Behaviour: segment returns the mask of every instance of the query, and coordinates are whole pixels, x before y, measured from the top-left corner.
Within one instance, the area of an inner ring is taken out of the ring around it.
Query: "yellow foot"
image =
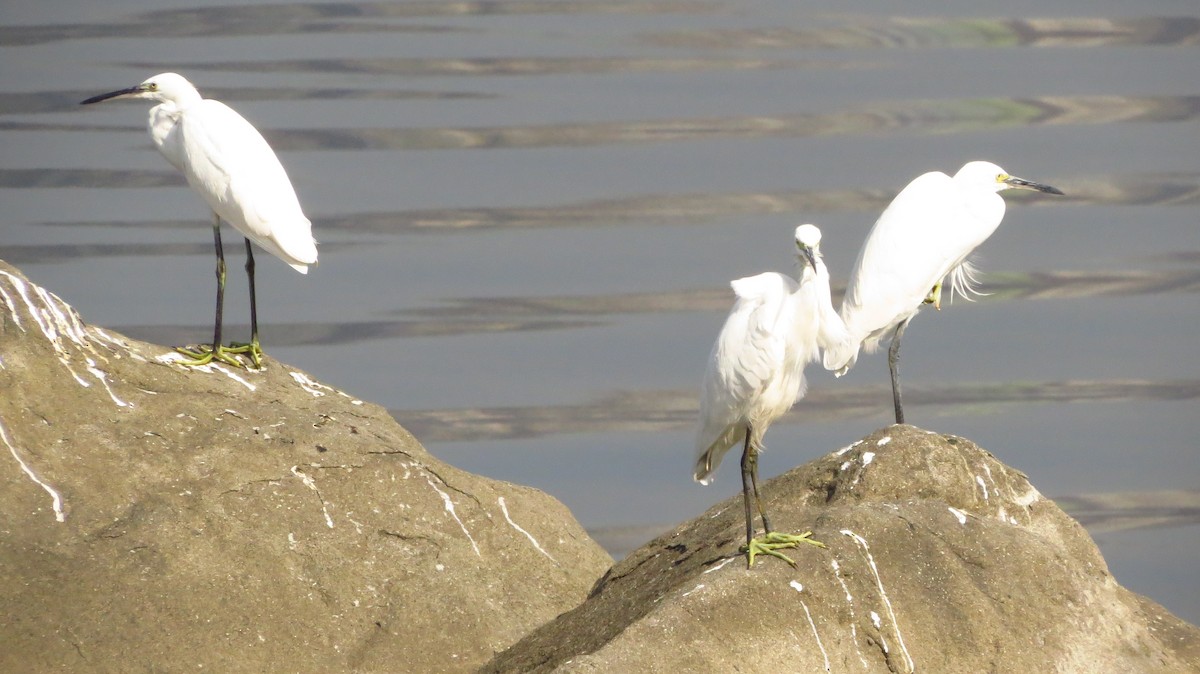
[[[928,304],[933,304],[936,309],[940,311],[940,304],[942,288],[942,284],[938,283],[932,288],[930,292],[924,300],[923,303]]]
[[[743,545],[740,551],[748,554],[748,566],[753,567],[755,555],[766,555],[778,558],[786,562],[793,567],[797,566],[793,560],[779,551],[783,549],[798,548],[800,543],[805,543],[823,548],[827,547],[821,542],[811,538],[812,534],[810,531],[799,535],[787,534],[776,532],[769,532],[764,537],[751,539],[748,545]]]
[[[193,367],[207,365],[215,360],[237,368],[246,368],[245,363],[235,355],[246,352],[222,346],[215,351],[209,348],[201,347],[194,351],[183,347],[175,347],[176,351],[190,359],[178,361],[181,365]]]
[[[230,354],[244,354],[248,356],[256,369],[262,369],[262,360],[264,355],[259,343],[256,340],[248,343],[231,342],[229,347],[222,347],[222,350]]]

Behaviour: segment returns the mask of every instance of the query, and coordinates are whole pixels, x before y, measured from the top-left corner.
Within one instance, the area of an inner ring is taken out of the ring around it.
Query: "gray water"
[[[1187,2],[1016,2],[947,12],[944,3],[911,2],[896,16],[865,2],[627,0],[202,5],[125,0],[0,8],[0,255],[76,306],[87,320],[167,345],[201,342],[210,334],[213,260],[206,209],[148,143],[144,102],[116,102],[80,108],[78,100],[176,70],[256,123],[279,152],[321,240],[321,265],[304,278],[264,254],[257,270],[262,338],[269,353],[357,396],[384,404],[436,455],[467,470],[544,489],[561,500],[616,556],[739,490],[736,470],[726,465],[707,489],[690,481],[696,391],[708,352],[731,301],[728,280],[766,270],[792,271],[791,231],[800,221],[819,224],[837,295],[868,228],[891,196],[916,175],[986,157],[1017,175],[1061,187],[1067,198],[1010,193],[1007,220],[979,252],[987,298],[922,312],[906,333],[904,371],[910,423],[973,438],[1087,523],[1119,582],[1200,623],[1200,460],[1200,366],[1195,335],[1200,313],[1200,5]],[[810,395],[768,433],[762,473],[773,476],[891,422],[886,363],[872,355],[841,381],[810,367]],[[226,230],[230,273],[226,336],[244,339],[248,312],[238,237]]]

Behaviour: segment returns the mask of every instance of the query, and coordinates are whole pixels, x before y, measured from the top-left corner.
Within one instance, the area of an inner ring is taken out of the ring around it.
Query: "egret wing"
[[[918,177],[903,190],[884,211],[871,230],[854,266],[842,308],[842,316],[853,338],[863,341],[870,351],[892,327],[916,312],[933,287],[961,262],[974,247],[965,245],[972,216],[960,191],[949,176],[939,172],[931,172]]]
[[[186,156],[185,174],[190,182],[205,198],[212,210],[260,246],[294,266],[315,263],[316,251],[311,234],[311,224],[303,214],[291,184],[278,158],[259,132],[237,112],[217,101],[205,100],[188,109],[182,118],[183,145]]]
[[[746,424],[757,398],[779,377],[784,375],[787,352],[787,326],[781,325],[786,309],[786,299],[796,286],[793,281],[779,274],[767,273],[736,280],[731,284],[737,298],[712,350],[701,389],[700,424],[696,445],[697,453],[696,480],[706,483],[726,452],[735,444],[744,441]]]

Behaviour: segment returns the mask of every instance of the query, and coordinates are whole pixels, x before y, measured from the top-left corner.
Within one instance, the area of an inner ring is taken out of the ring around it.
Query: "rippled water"
[[[692,424],[704,360],[730,303],[729,279],[792,266],[791,231],[800,221],[817,223],[835,286],[841,287],[867,229],[893,194],[918,173],[982,158],[1067,191],[1065,199],[1013,193],[1006,221],[980,252],[987,298],[921,314],[907,332],[904,372],[910,422],[969,437],[1023,472],[1087,523],[1121,582],[1200,622],[1200,464],[1198,452],[1200,233],[1200,10],[1194,2],[1010,4],[948,15],[940,3],[905,3],[903,16],[883,14],[871,3],[687,1],[336,2],[223,7],[127,0],[68,7],[55,3],[0,8],[0,255],[75,305],[88,320],[163,344],[202,341],[210,331],[212,256],[205,208],[148,144],[143,102],[78,107],[78,100],[174,69],[248,116],[279,151],[321,240],[321,266],[304,278],[264,256],[258,270],[262,334],[268,353],[388,408],[436,454],[468,470],[543,488],[564,501],[617,555],[738,490],[737,472],[727,465],[709,489],[690,482]],[[762,472],[771,475],[844,445],[891,420],[885,362],[876,355],[840,381],[810,367],[810,395],[768,435]],[[226,233],[231,265],[227,336],[242,337],[247,310],[236,237]]]

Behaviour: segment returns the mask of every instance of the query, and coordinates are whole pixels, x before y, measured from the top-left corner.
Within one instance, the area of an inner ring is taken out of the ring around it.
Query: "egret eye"
[[[147,90],[150,91],[157,91],[158,87],[157,83],[153,82],[152,82],[147,85]]]

